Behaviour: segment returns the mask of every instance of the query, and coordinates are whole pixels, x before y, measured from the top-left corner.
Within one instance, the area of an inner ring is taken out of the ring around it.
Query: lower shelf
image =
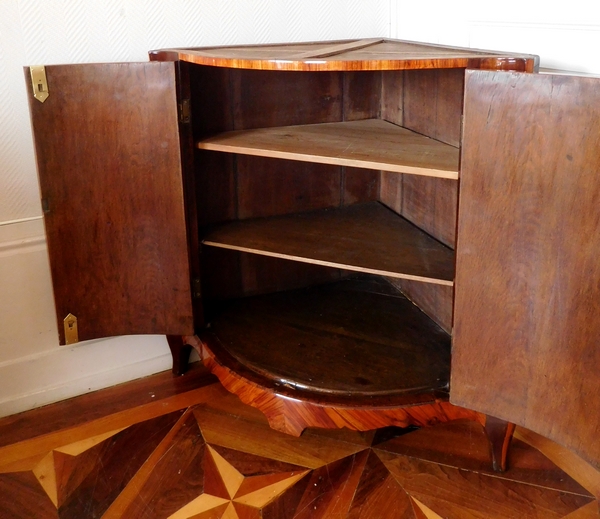
[[[266,414],[274,428],[299,435],[306,426],[345,427],[364,430],[387,425],[425,425],[431,421],[445,421],[440,415],[447,403],[450,357],[450,337],[415,306],[385,281],[376,279],[343,280],[329,285],[230,301],[215,309],[208,328],[200,335],[202,359],[228,389]]]

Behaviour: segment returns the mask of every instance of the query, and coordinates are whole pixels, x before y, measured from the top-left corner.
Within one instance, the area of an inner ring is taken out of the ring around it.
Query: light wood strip
[[[596,502],[592,502],[567,515],[562,519],[596,519],[600,518],[599,505],[597,501]]]
[[[56,477],[54,458],[54,453],[50,451],[44,458],[34,469],[33,472],[44,490],[54,505],[58,508],[58,491]]]
[[[226,506],[229,507],[231,503],[227,500],[207,494],[203,494],[198,497],[170,516],[168,519],[187,519],[195,517],[204,512],[211,511],[215,511],[215,517],[219,517],[218,513],[222,511]]]
[[[375,38],[371,39],[366,39],[333,45],[324,45],[319,50],[313,49],[309,51],[301,52],[290,56],[289,59],[298,60],[305,60],[329,57],[344,52],[361,49],[384,42],[386,40],[379,38]]]
[[[267,505],[278,497],[287,489],[306,475],[310,471],[306,470],[299,473],[284,480],[278,482],[235,499],[236,502],[254,507],[255,508],[261,508]]]
[[[61,446],[131,425],[197,404],[210,401],[225,391],[218,383],[202,388],[161,400],[95,420],[75,427],[64,429],[0,448],[0,473],[5,472],[5,467],[14,467],[22,460],[29,460],[30,466],[21,465],[21,470],[32,470],[46,453]]]
[[[254,129],[222,133],[198,142],[197,147],[201,149],[242,154],[346,166],[452,179],[458,179],[459,149],[379,119],[364,119],[366,120]]]
[[[230,498],[234,497],[242,484],[244,480],[244,476],[227,461],[213,448],[209,444],[208,449],[213,459],[228,493]]]
[[[73,456],[76,456],[86,451],[110,437],[115,435],[125,429],[125,427],[101,434],[64,446],[60,447],[54,450]]]
[[[433,511],[421,502],[415,498],[411,496],[412,501],[414,502],[423,513],[426,517],[428,519],[442,519],[442,517]]]
[[[454,255],[452,250],[433,239],[416,227],[380,204],[375,202],[335,209],[263,219],[240,221],[227,224],[207,234],[202,242],[206,245],[354,271],[452,286],[454,274]]]
[[[514,437],[521,440],[530,445],[538,450],[592,494],[597,498],[600,498],[600,472],[587,462],[568,449],[538,434],[521,427],[517,427]]]

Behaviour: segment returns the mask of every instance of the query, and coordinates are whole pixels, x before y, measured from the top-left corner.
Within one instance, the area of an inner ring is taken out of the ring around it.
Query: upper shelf
[[[451,179],[458,179],[459,158],[459,149],[416,133],[383,120],[375,119],[366,120],[254,129],[228,132],[202,140],[196,146],[201,149],[295,160],[430,176]]]
[[[221,47],[165,49],[151,52],[151,57],[163,53],[172,54],[173,58],[202,65],[236,68],[271,70],[316,71],[335,71],[427,69],[432,68],[477,68],[515,70],[533,72],[538,66],[537,56],[444,46],[380,38],[369,39],[285,44],[252,45]]]
[[[386,207],[376,202],[370,202],[339,208],[335,208],[295,214],[231,222],[217,227],[204,236],[202,244],[217,247],[366,273],[452,286],[454,275],[454,255],[453,251]]]

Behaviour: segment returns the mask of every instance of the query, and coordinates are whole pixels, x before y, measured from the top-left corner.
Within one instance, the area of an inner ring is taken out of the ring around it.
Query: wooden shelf
[[[337,208],[275,217],[231,222],[209,231],[202,241],[205,245],[339,268],[354,271],[452,286],[454,275],[454,255],[453,251],[386,207],[377,202],[372,202]]]
[[[201,149],[337,165],[454,179],[458,179],[459,149],[382,120],[374,119],[355,121],[266,128],[227,132],[199,141],[197,147]]]
[[[289,396],[291,391],[298,398],[312,400],[334,396],[350,399],[354,405],[373,405],[369,398],[402,397],[405,405],[413,404],[436,391],[446,391],[449,381],[450,337],[413,304],[384,280],[368,277],[321,286],[229,301],[217,308],[201,338],[216,356],[218,362],[247,380],[262,380],[264,385],[279,389]]]

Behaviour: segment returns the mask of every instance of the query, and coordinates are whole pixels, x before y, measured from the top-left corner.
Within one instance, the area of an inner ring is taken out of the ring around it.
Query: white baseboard
[[[39,354],[0,363],[0,416],[7,416],[100,389],[170,369],[172,365],[170,351],[164,336],[131,336],[84,342],[74,346],[64,346]]]

